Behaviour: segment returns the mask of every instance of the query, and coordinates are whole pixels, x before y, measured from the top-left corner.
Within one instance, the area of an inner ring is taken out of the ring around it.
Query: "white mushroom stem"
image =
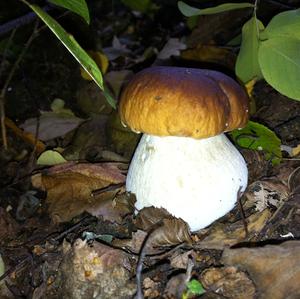
[[[126,189],[136,195],[137,199],[136,208],[140,209],[147,206],[163,207],[176,217],[180,217],[188,223],[192,231],[204,228],[231,210],[237,201],[238,190],[244,191],[247,185],[248,173],[246,163],[241,155],[224,134],[201,140],[185,137],[160,137],[144,134],[136,150],[128,171]]]

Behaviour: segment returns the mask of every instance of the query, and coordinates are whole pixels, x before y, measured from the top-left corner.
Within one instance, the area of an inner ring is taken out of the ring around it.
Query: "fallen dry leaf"
[[[143,281],[143,285],[144,295],[145,297],[150,299],[151,298],[158,298],[160,295],[160,282],[156,282],[148,277],[146,277]]]
[[[15,220],[6,210],[1,207],[0,208],[0,238],[2,241],[6,239],[4,238],[9,238],[13,239],[17,233],[17,232],[20,228],[18,223]]]
[[[166,209],[162,208],[158,208],[151,206],[152,207],[147,207],[140,210],[136,217],[135,224],[139,229],[146,231],[148,231],[153,228],[154,225],[163,219],[168,218],[173,218],[173,217]]]
[[[38,138],[43,141],[47,141],[52,139],[58,137],[62,136],[73,130],[81,124],[84,120],[75,116],[70,115],[62,113],[50,112],[43,112],[40,117],[39,122],[39,127],[37,124],[37,118],[31,118],[26,120],[21,126],[24,131],[30,133],[35,137],[37,126],[39,129],[38,134]]]
[[[242,220],[235,223],[223,224],[218,222],[209,229],[206,234],[207,236],[203,238],[200,242],[197,242],[197,246],[201,248],[214,249],[222,249],[227,246],[231,246],[240,242],[245,241],[245,232]],[[270,218],[272,214],[267,208],[263,211],[250,215],[247,219],[249,236],[247,237],[250,239],[258,234],[263,228],[267,222]]]
[[[205,289],[209,290],[211,292],[219,294],[222,297],[236,299],[249,299],[254,298],[255,292],[255,287],[252,281],[248,278],[247,274],[239,270],[235,267],[230,267],[214,268],[210,268],[206,270],[201,273],[201,281]]]
[[[131,239],[121,239],[123,240],[116,239],[112,242],[114,246],[122,248],[126,248],[132,251],[132,252],[139,253],[145,239],[150,232],[149,240],[148,238],[146,245],[147,249],[147,254],[156,254],[164,251],[166,247],[174,246],[183,243],[191,243],[191,238],[188,225],[181,219],[172,218],[170,219],[163,219],[159,224],[154,226],[148,233],[144,231],[139,230],[133,234]]]
[[[197,45],[197,47],[193,49],[189,49],[182,51],[181,56],[184,59],[196,61],[207,62],[214,63],[226,66],[230,69],[234,69],[234,64],[236,60],[236,57],[234,53],[230,50],[224,47],[224,48],[219,47],[212,45]]]
[[[169,59],[172,56],[180,56],[180,51],[186,49],[186,45],[178,38],[170,38],[159,53],[158,52],[157,58],[163,60]]]
[[[188,264],[190,257],[195,258],[196,256],[193,250],[189,250],[182,253],[178,252],[176,252],[171,256],[170,261],[171,266],[176,269],[187,269]]]
[[[126,192],[112,196],[112,192],[106,192],[107,196],[108,196],[108,200],[104,200],[104,193],[100,197],[100,201],[97,200],[97,196],[94,203],[89,205],[85,210],[92,215],[98,217],[103,217],[103,220],[107,220],[111,222],[116,222],[121,224],[125,216],[134,213],[134,205],[136,200],[134,195]]]
[[[164,291],[164,297],[162,298],[170,299],[179,298],[183,298],[182,295],[183,293],[186,289],[187,275],[183,273],[180,273],[170,278],[168,282]]]
[[[279,206],[283,201],[287,200],[289,192],[287,185],[285,185],[276,178],[268,178],[268,179],[257,181],[253,183],[247,188],[247,192],[244,194],[247,198],[247,202],[245,208],[249,206],[254,205],[256,210],[261,211],[271,206],[275,207],[279,207]]]
[[[265,299],[275,299],[300,298],[300,241],[288,241],[280,245],[269,245],[257,248],[251,248],[225,249],[222,258],[222,262],[227,265],[233,265],[242,269],[248,272],[256,287],[258,292],[258,298]]]
[[[300,189],[300,167],[297,167],[297,168],[293,170],[291,174],[289,175],[288,180],[288,187],[291,193],[291,194],[296,193],[294,194],[299,193]]]
[[[95,298],[100,299],[105,298],[109,299],[114,298],[131,298],[135,292],[135,284],[130,282],[130,273],[128,270],[130,267],[130,256],[122,251],[105,245],[100,243],[94,242],[92,246],[88,245],[85,241],[78,239],[71,248],[68,244],[65,250],[65,254],[59,271],[62,278],[60,288],[61,298]]]
[[[120,186],[114,190],[101,193],[96,196],[92,196],[95,190],[101,189],[113,184],[125,183],[125,177],[119,167],[123,165],[119,163],[105,163],[89,164],[81,163],[77,164],[71,163],[66,164],[58,165],[51,168],[43,174],[39,174],[32,177],[32,183],[34,187],[47,191],[47,197],[46,202],[48,206],[48,210],[51,217],[55,222],[62,222],[71,220],[75,216],[80,214],[84,211],[88,211],[95,207],[95,212],[98,217],[101,210],[101,203],[107,204],[105,201],[112,200],[120,188]],[[114,208],[113,204],[110,208]]]

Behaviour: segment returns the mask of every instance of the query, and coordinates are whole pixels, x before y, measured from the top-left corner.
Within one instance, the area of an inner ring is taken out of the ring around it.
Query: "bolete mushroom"
[[[136,74],[125,88],[122,94],[119,107],[120,118],[123,124],[128,126],[136,133],[144,132],[135,152],[129,168],[126,183],[126,190],[135,194],[137,199],[136,208],[140,209],[147,206],[163,207],[176,217],[180,217],[188,223],[192,231],[198,230],[205,227],[231,210],[236,203],[238,191],[244,191],[247,185],[248,173],[246,164],[242,156],[223,133],[234,129],[243,127],[248,121],[248,98],[244,89],[228,76],[216,71],[173,67],[151,67]]]

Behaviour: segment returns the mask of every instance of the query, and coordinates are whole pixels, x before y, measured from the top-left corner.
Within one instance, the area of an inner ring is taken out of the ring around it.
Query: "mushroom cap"
[[[151,135],[162,136],[179,136],[192,137],[198,139],[219,135],[220,133],[243,127],[248,122],[249,101],[248,97],[244,89],[231,78],[217,71],[195,69],[191,68],[167,67],[150,67],[136,74],[125,88],[122,94],[119,107],[119,111],[122,123],[130,127],[133,131],[146,133]]]

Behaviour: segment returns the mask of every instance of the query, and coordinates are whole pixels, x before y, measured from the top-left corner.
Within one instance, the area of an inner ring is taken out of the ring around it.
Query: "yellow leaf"
[[[5,118],[5,125],[13,131],[15,135],[20,137],[23,140],[28,143],[32,145],[35,145],[36,143],[36,151],[38,154],[44,151],[46,147],[44,143],[42,141],[38,140],[36,140],[34,135],[30,133],[26,132],[25,132],[18,127],[16,125],[13,121],[8,118]]]
[[[296,146],[297,147],[292,148],[292,155],[293,157],[299,155],[300,153],[300,144]]]
[[[184,59],[205,62],[214,63],[228,67],[230,69],[234,69],[235,60],[236,60],[235,54],[233,54],[230,50],[212,45],[203,45],[199,44],[196,48],[190,49],[185,50],[181,52],[181,57]]]

